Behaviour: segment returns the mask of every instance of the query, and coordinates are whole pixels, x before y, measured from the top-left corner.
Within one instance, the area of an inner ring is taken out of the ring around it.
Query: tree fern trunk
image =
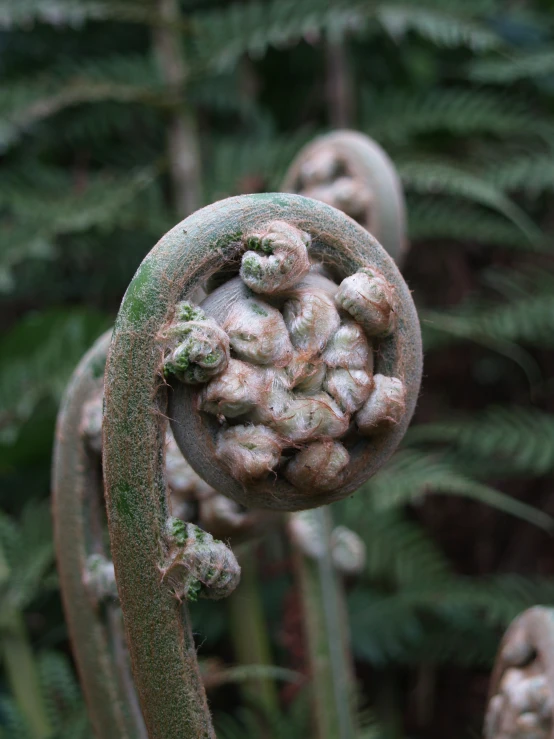
[[[169,159],[169,168],[173,191],[173,201],[178,216],[184,217],[192,213],[200,207],[201,195],[201,176],[200,155],[196,122],[192,111],[186,103],[181,101],[187,78],[187,70],[179,27],[181,20],[178,0],[156,0],[160,23],[154,30],[154,47],[163,81],[174,92],[176,107],[171,113],[167,122],[167,151]]]

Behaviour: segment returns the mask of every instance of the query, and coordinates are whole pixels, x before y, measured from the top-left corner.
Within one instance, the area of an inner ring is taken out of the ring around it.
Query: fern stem
[[[201,172],[198,136],[194,116],[190,108],[184,104],[178,109],[177,107],[170,115],[167,125],[167,143],[170,175],[172,180],[174,204],[178,215],[184,217],[192,213],[200,207],[201,179]],[[158,0],[157,7],[160,23],[154,30],[154,47],[162,77],[166,85],[177,95],[181,93],[187,79],[187,68],[182,48],[182,41],[179,31],[181,23],[179,4],[176,0]]]
[[[105,739],[145,739],[146,734],[125,654],[123,636],[119,627],[115,603],[96,603],[86,585],[88,557],[93,554],[109,556],[102,543],[103,513],[103,494],[99,460],[87,447],[80,429],[83,419],[83,407],[101,387],[111,332],[107,332],[93,346],[80,362],[66,391],[58,417],[53,470],[53,508],[55,544],[63,603],[74,654],[90,717],[96,736]]]
[[[24,720],[30,731],[33,739],[43,739],[51,734],[51,728],[44,702],[35,660],[22,614],[18,610],[7,608],[1,612],[0,621],[0,652],[12,694]],[[10,569],[3,551],[0,545],[0,585],[8,580]]]
[[[314,525],[323,544],[320,557],[309,556],[298,551],[296,555],[296,569],[299,580],[304,615],[305,635],[308,645],[313,696],[314,716],[317,739],[353,739],[355,735],[353,708],[354,679],[349,649],[349,636],[343,590],[332,563],[330,542],[331,528],[331,513],[326,507],[312,511]]]
[[[273,665],[270,644],[260,591],[260,583],[256,558],[256,544],[249,543],[243,546],[236,555],[241,566],[241,583],[228,600],[231,636],[236,660],[240,665],[260,665],[269,666]],[[270,716],[278,711],[278,696],[274,681],[267,677],[248,681],[244,687],[245,698],[253,698],[260,704]]]

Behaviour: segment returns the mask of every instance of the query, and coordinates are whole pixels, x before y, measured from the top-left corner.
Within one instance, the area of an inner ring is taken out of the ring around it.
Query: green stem
[[[300,582],[305,626],[310,658],[315,722],[317,739],[354,739],[356,734],[353,713],[354,678],[349,650],[349,635],[342,586],[336,574],[331,557],[330,537],[332,524],[330,510],[326,507],[314,510],[311,514],[318,534],[324,545],[320,556],[314,557],[298,552],[297,559],[297,570]]]
[[[30,729],[33,739],[43,739],[51,734],[51,729],[44,702],[35,660],[22,614],[16,610],[8,609],[1,614],[1,626],[0,651],[5,668],[8,681],[12,694],[24,720]],[[7,582],[10,572],[4,553],[0,546],[0,584]]]
[[[256,559],[256,545],[250,543],[242,547],[237,553],[238,560],[241,567],[241,583],[228,600],[231,636],[237,664],[272,666],[271,650],[260,590],[260,584]],[[244,686],[244,696],[248,699],[253,699],[271,715],[278,710],[278,695],[274,681],[270,677],[247,681]]]

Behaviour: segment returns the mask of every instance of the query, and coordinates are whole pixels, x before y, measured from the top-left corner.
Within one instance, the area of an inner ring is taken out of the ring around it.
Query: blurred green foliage
[[[63,387],[80,356],[113,319],[122,295],[142,257],[178,218],[173,211],[165,136],[168,114],[184,106],[195,114],[201,149],[205,203],[233,194],[277,188],[290,160],[309,137],[334,125],[338,112],[327,85],[336,45],[345,53],[350,125],[376,138],[393,157],[406,187],[412,248],[405,271],[420,311],[426,346],[426,376],[416,419],[402,451],[359,494],[337,506],[336,516],[364,537],[368,550],[367,570],[351,588],[349,600],[354,649],[365,702],[375,707],[387,737],[465,737],[477,734],[486,694],[485,679],[501,631],[522,608],[535,603],[554,603],[553,565],[550,538],[554,501],[550,479],[554,466],[554,289],[552,208],[554,201],[554,4],[549,0],[423,0],[417,3],[365,0],[184,1],[180,34],[189,69],[182,89],[164,85],[152,49],[152,30],[159,21],[154,0],[1,0],[0,5],[0,302],[4,336],[0,343],[0,489],[2,547],[11,547],[37,510],[44,522],[56,409]],[[67,662],[68,644],[53,573],[50,537],[26,532],[24,551],[14,559],[7,592],[16,594],[33,645],[54,737],[88,736],[79,696]],[[281,576],[265,578],[264,597],[272,604],[271,631],[280,664],[294,663],[275,613],[286,621],[290,583]],[[199,603],[194,607],[204,653],[227,652],[226,619]],[[27,726],[11,696],[5,672],[0,672],[0,736],[27,737]],[[246,736],[255,726],[246,707],[230,716],[231,697],[220,699],[222,737]],[[307,735],[299,702],[288,723],[272,718],[271,737]],[[2,589],[1,614],[8,597]]]

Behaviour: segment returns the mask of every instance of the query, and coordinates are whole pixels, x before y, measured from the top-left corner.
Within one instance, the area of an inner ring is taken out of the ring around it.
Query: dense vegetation
[[[35,657],[27,656],[42,677],[46,720],[56,737],[86,737],[88,730],[74,679],[55,577],[47,507],[50,459],[57,403],[69,374],[92,340],[108,327],[137,265],[160,236],[184,214],[168,158],[167,129],[176,111],[188,117],[200,143],[203,203],[233,194],[277,189],[288,164],[304,142],[320,131],[344,125],[366,132],[388,149],[406,188],[412,248],[404,271],[420,310],[426,348],[425,381],[416,418],[403,448],[363,492],[336,506],[335,516],[363,536],[368,552],[366,572],[349,586],[350,619],[361,689],[387,737],[477,737],[486,695],[486,679],[501,631],[520,610],[534,603],[554,603],[554,561],[550,552],[554,502],[549,476],[554,468],[554,263],[552,257],[554,186],[554,4],[548,0],[425,0],[419,3],[365,0],[276,0],[252,2],[183,2],[181,19],[174,21],[188,66],[177,86],[159,71],[155,40],[161,26],[156,0],[3,0],[0,4],[0,229],[0,294],[3,336],[0,346],[0,654],[6,665],[15,633],[28,633]],[[276,664],[303,672],[302,636],[288,557],[278,539],[263,546],[264,592]],[[195,604],[201,658],[229,657],[230,647],[224,606]],[[233,708],[236,687],[226,685],[209,694],[224,737],[245,736],[253,707]],[[13,685],[0,667],[0,737],[31,737]],[[297,684],[284,684],[281,697],[290,718],[273,718],[271,737],[305,736],[306,705]]]

